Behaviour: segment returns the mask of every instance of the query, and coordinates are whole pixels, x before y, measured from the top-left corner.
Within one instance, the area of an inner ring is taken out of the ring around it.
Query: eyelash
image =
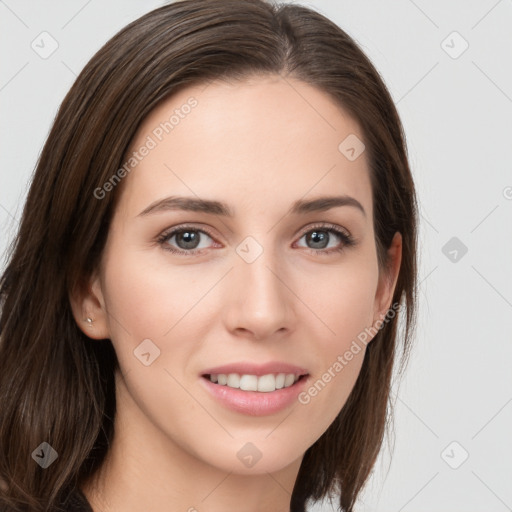
[[[340,253],[346,248],[355,245],[355,240],[349,233],[342,230],[335,225],[331,224],[319,224],[312,226],[306,231],[301,234],[299,240],[310,232],[317,230],[325,231],[336,235],[342,240],[342,246],[325,250],[306,248],[305,249],[316,254],[325,256],[334,253]],[[206,229],[200,229],[194,226],[183,225],[163,233],[158,237],[157,242],[161,245],[163,249],[175,254],[187,256],[193,255],[201,253],[204,249],[194,249],[184,250],[171,248],[167,242],[176,234],[188,231],[193,231],[205,234],[214,239],[213,235]]]

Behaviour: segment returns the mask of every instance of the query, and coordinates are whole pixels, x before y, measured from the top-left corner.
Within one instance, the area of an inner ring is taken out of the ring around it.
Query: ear
[[[374,318],[373,323],[383,318],[390,308],[400,269],[402,256],[402,237],[400,233],[396,232],[387,253],[388,257],[388,266],[382,270],[379,277],[379,281],[376,293],[374,307]]]
[[[70,294],[69,298],[74,318],[78,326],[89,338],[96,339],[106,339],[110,337],[107,320],[107,315],[101,281],[99,273],[95,273],[88,282],[80,286]]]

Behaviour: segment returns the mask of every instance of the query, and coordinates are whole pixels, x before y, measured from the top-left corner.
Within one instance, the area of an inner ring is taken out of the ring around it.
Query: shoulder
[[[69,496],[67,500],[62,504],[62,509],[66,512],[94,512],[90,505],[85,496],[79,488],[76,488]]]
[[[87,499],[80,489],[75,488],[68,496],[65,500],[60,502],[60,504],[54,507],[51,507],[52,512],[94,512],[92,508]],[[0,512],[13,512],[13,508],[6,506],[0,499]]]

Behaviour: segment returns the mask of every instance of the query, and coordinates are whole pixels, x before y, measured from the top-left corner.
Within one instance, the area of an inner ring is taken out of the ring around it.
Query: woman
[[[152,11],[120,31],[87,64],[63,102],[38,162],[17,236],[1,284],[0,396],[1,403],[0,444],[1,510],[49,510],[139,511],[187,510],[304,511],[308,503],[336,492],[342,510],[351,511],[379,453],[385,428],[392,370],[399,341],[406,359],[414,323],[416,279],[416,201],[402,127],[390,95],[374,67],[348,35],[322,15],[298,5],[272,5],[261,0],[183,0]],[[404,315],[405,330],[397,340],[398,313]]]

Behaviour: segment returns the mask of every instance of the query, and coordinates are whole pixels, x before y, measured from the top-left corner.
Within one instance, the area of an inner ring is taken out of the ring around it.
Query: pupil
[[[312,231],[310,235],[310,239],[314,244],[319,243],[320,243],[320,247],[314,247],[317,248],[325,248],[327,244],[328,238],[327,233],[324,231]]]
[[[177,241],[180,246],[185,249],[194,249],[198,245],[199,238],[196,232],[190,231],[182,231],[176,235]],[[324,231],[312,231],[308,236],[310,242],[318,246],[314,248],[325,248],[327,244],[328,240],[328,234]]]
[[[184,247],[181,248],[188,249],[193,249],[197,246],[199,238],[197,234],[191,231],[184,231],[177,234],[177,241],[179,246],[182,240]]]

